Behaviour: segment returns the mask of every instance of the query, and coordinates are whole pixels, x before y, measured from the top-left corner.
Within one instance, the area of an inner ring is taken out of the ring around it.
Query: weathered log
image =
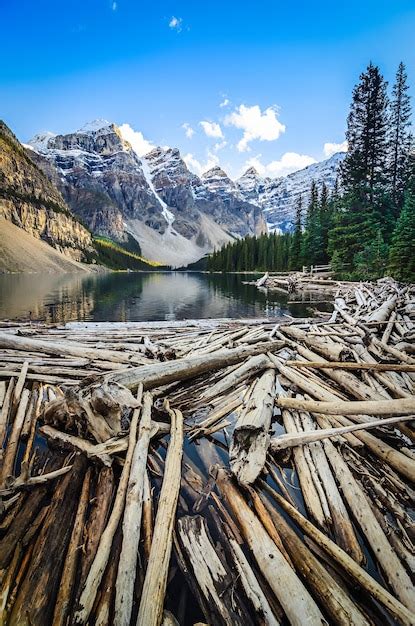
[[[347,503],[373,551],[385,576],[394,592],[401,602],[411,610],[415,612],[415,590],[408,575],[399,560],[377,520],[373,514],[365,494],[354,478],[346,463],[330,441],[326,439],[324,446],[334,473],[339,483]]]
[[[353,580],[378,601],[394,616],[404,624],[409,626],[414,624],[414,619],[413,612],[410,610],[350,557],[347,553],[315,526],[284,498],[265,483],[264,488],[270,493],[272,497],[306,534],[312,539],[328,554],[332,557],[335,561]]]
[[[8,349],[27,350],[31,352],[37,352],[61,356],[62,355],[67,355],[91,359],[102,360],[121,363],[135,363],[135,357],[127,355],[121,352],[77,346],[77,344],[53,342],[14,335],[4,332],[0,334],[0,347]]]
[[[4,486],[9,475],[13,475],[14,465],[19,443],[21,429],[22,429],[24,421],[26,417],[26,411],[30,397],[30,390],[25,389],[22,393],[16,415],[12,425],[11,432],[9,436],[1,470],[0,485]]]
[[[399,422],[413,420],[412,416],[408,417],[398,417],[388,418],[366,422],[335,428],[331,428],[300,432],[292,434],[284,434],[271,438],[270,442],[270,446],[273,452],[277,452],[285,449],[308,444],[328,438],[332,438],[345,433],[382,427],[387,425],[401,423]]]
[[[386,300],[374,311],[370,313],[364,318],[366,322],[378,323],[388,320],[391,314],[395,308],[397,304],[398,299],[397,295],[393,295],[392,297]]]
[[[415,415],[415,398],[410,398],[391,400],[367,401],[343,401],[339,400],[333,401],[325,401],[303,400],[295,398],[279,397],[276,402],[280,407],[298,409],[310,412],[326,414],[341,415],[398,415],[403,416],[408,415]]]
[[[368,363],[339,362],[327,361],[301,361],[290,360],[286,361],[286,366],[301,368],[326,369],[360,370],[379,371],[392,371],[415,372],[415,365],[411,364]]]
[[[298,536],[289,526],[282,515],[264,498],[262,499],[282,538],[296,569],[313,592],[314,597],[318,598],[330,618],[330,623],[346,626],[352,625],[367,625],[367,619],[345,591],[336,581]]]
[[[85,465],[85,458],[77,457],[71,472],[66,475],[59,483],[53,494],[52,503],[38,537],[34,548],[32,561],[28,572],[18,592],[10,617],[10,623],[25,626],[43,626],[51,622],[66,551],[71,532],[72,524],[78,502],[78,492],[83,477]]]
[[[360,563],[364,561],[364,556],[355,533],[354,528],[330,467],[321,442],[309,444],[310,454],[324,490],[330,513],[330,519],[332,523],[335,536],[339,544],[356,562]],[[301,412],[300,415],[301,424],[304,429],[316,429],[316,424],[308,413]]]
[[[234,595],[232,571],[227,570],[215,549],[204,519],[199,516],[190,517],[184,516],[178,520],[178,532],[186,559],[190,564],[192,573],[197,582],[203,602],[203,609],[206,617],[213,624],[233,624],[242,626],[251,622],[245,609]]]
[[[109,559],[113,539],[123,512],[127,488],[133,453],[136,442],[138,421],[140,413],[140,407],[134,410],[129,433],[129,444],[111,515],[100,539],[99,545],[80,596],[79,605],[74,617],[75,623],[84,624],[86,623],[90,614],[95,600],[96,594]],[[141,401],[142,387],[140,386],[137,396],[138,400]]]
[[[218,470],[217,481],[221,492],[236,519],[262,573],[283,607],[286,614],[291,624],[295,626],[302,626],[306,623],[310,625],[320,625],[324,623],[324,619],[318,607],[304,586],[269,536],[261,523],[254,514],[237,488],[224,470]]]
[[[82,534],[89,500],[89,496],[91,476],[91,471],[89,468],[85,475],[83,483],[78,506],[64,565],[62,577],[60,583],[58,595],[55,606],[53,618],[53,626],[64,626],[66,625],[73,593],[73,589],[77,565],[80,553]]]
[[[342,343],[338,343],[327,337],[321,337],[314,335],[310,335],[305,331],[294,326],[280,326],[280,332],[298,341],[302,341],[313,350],[314,350],[326,358],[333,361],[349,361],[353,360],[353,356],[349,348]]]
[[[355,433],[355,436],[363,442],[376,456],[384,461],[412,482],[415,480],[414,460],[373,435],[363,430],[358,429]],[[337,421],[345,426],[349,426],[353,423],[343,416],[338,416]],[[387,421],[382,419],[382,423]]]
[[[157,364],[133,368],[120,372],[113,373],[107,376],[107,380],[121,384],[131,389],[135,389],[141,383],[146,390],[173,382],[184,380],[238,363],[252,356],[278,350],[285,344],[280,341],[271,341],[252,346],[245,346],[219,351],[211,355],[195,356]]]
[[[11,378],[8,385],[6,395],[5,395],[0,414],[0,449],[3,445],[6,434],[9,415],[13,394],[15,382],[15,378]]]
[[[100,471],[97,480],[94,497],[91,503],[91,509],[84,531],[84,541],[82,551],[78,583],[74,603],[75,608],[78,604],[79,598],[97,551],[102,534],[105,528],[114,490],[114,474],[112,468],[108,467],[103,467]]]
[[[269,274],[267,271],[261,278],[257,280],[255,284],[257,288],[258,287],[261,287],[267,280],[269,276]]]
[[[162,616],[167,577],[172,545],[172,537],[177,503],[180,487],[181,465],[183,442],[183,416],[177,409],[170,410],[167,406],[171,419],[171,437],[166,458],[165,470],[154,528],[153,540],[145,577],[137,621],[138,626],[159,626]]]
[[[123,531],[122,547],[120,557],[116,585],[114,624],[118,626],[129,626],[133,604],[133,595],[140,537],[141,521],[146,473],[146,466],[151,430],[151,417],[152,397],[150,393],[146,392],[143,397],[143,405],[140,422],[138,438],[133,454],[129,479],[127,489],[124,514],[122,527]]]
[[[28,372],[29,361],[25,360],[23,364],[18,378],[16,384],[13,396],[13,405],[16,406],[19,404],[21,395],[25,384],[27,372]]]
[[[272,366],[268,357],[264,354],[260,354],[250,358],[239,367],[226,376],[214,385],[201,394],[200,399],[200,404],[207,403],[212,399],[223,394],[224,392],[234,388],[246,379],[262,372],[263,370]]]
[[[245,485],[252,484],[261,472],[265,464],[267,451],[270,439],[269,431],[273,412],[275,393],[275,371],[269,368],[257,381],[245,408],[236,423],[229,452],[230,466],[232,471],[240,483]]]
[[[247,596],[251,602],[259,618],[262,619],[266,626],[279,626],[280,623],[274,614],[268,600],[259,584],[257,579],[243,552],[235,538],[229,537],[229,544],[233,554],[233,559],[242,585]]]
[[[303,498],[307,509],[311,516],[321,528],[327,528],[327,522],[325,513],[321,499],[313,478],[312,473],[303,450],[300,446],[293,449],[293,455],[295,467],[301,488]],[[297,433],[297,428],[294,419],[294,413],[283,409],[282,415],[285,428],[287,433]]]

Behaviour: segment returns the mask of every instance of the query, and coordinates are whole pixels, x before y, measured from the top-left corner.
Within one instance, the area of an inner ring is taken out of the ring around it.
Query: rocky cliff
[[[252,167],[247,170],[243,176],[236,181],[237,186],[243,198],[247,201],[255,204],[263,210],[269,231],[285,231],[291,229],[295,218],[295,210],[300,194],[303,201],[303,206],[306,207],[310,194],[311,182],[315,181],[320,191],[324,182],[329,190],[333,190],[339,173],[339,169],[346,153],[335,154],[327,160],[313,164],[288,176],[274,179],[260,177],[257,171]]]
[[[44,173],[32,159],[7,126],[0,120],[0,216],[24,230],[35,238],[41,239],[71,259],[77,261],[85,260],[93,250],[91,236],[88,230],[75,219],[60,193]]]
[[[29,144],[37,164],[60,191],[73,212],[96,234],[107,236],[122,244],[130,234],[138,241],[144,256],[152,260],[176,266],[192,262],[235,238],[276,230],[290,230],[294,218],[296,201],[301,194],[306,205],[312,180],[321,186],[324,180],[329,189],[333,188],[343,154],[338,154],[321,163],[317,163],[283,178],[261,178],[252,167],[238,180],[233,182],[220,167],[215,167],[199,177],[190,171],[177,149],[159,147],[140,158],[115,124],[102,120],[97,120],[72,133],[65,135],[42,134],[35,137]]]
[[[216,190],[210,187],[210,178],[201,179],[189,171],[178,150],[157,148],[140,160],[117,126],[102,120],[98,120],[69,135],[54,135],[48,133],[34,137],[29,146],[38,154],[38,164],[50,179],[56,183],[70,207],[94,233],[108,236],[122,242],[126,239],[128,233],[137,239],[145,257],[178,266],[193,261],[238,236],[262,232],[266,228],[261,209],[244,200],[234,183],[231,189]]]

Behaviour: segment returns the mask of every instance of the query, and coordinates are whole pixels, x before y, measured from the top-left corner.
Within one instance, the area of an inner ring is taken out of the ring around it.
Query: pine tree
[[[388,109],[387,84],[380,72],[379,68],[370,63],[366,71],[360,75],[360,82],[354,87],[351,108],[348,118],[348,126],[346,134],[348,145],[348,152],[342,164],[342,183],[346,191],[352,191],[359,194],[363,200],[368,201],[373,205],[377,192],[384,189],[388,144],[387,132],[388,128]]]
[[[294,231],[292,236],[290,249],[289,256],[289,268],[292,270],[299,270],[302,264],[302,198],[301,193],[297,201],[296,210],[296,215]]]
[[[341,168],[342,185],[345,191],[336,215],[334,226],[329,235],[329,252],[333,266],[337,271],[344,272],[346,264],[350,275],[354,273],[359,259],[358,255],[367,249],[376,238],[378,229],[387,230],[388,217],[386,214],[388,206],[386,194],[387,188],[386,166],[387,156],[388,101],[385,82],[378,68],[370,63],[366,71],[361,74],[359,82],[354,89],[346,136],[348,143],[348,151]]]
[[[390,187],[395,216],[398,216],[403,204],[404,189],[408,173],[408,162],[411,146],[412,139],[410,131],[411,121],[411,114],[410,97],[408,93],[407,75],[405,65],[401,62],[398,68],[392,94],[389,136],[389,147],[390,151],[389,166]]]
[[[415,166],[412,162],[412,174],[406,191],[404,204],[393,234],[389,257],[389,265],[388,270],[392,276],[398,280],[409,282],[415,282]]]
[[[317,183],[313,180],[311,185],[310,194],[310,199],[307,210],[304,233],[302,240],[302,257],[306,265],[314,265],[319,255],[319,250],[321,246],[320,233],[318,192]]]

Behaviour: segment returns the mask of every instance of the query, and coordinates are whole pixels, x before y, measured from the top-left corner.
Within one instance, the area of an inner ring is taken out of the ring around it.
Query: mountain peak
[[[53,139],[57,135],[55,133],[48,131],[36,134],[27,144],[30,148],[36,151],[40,151],[48,149],[48,144],[49,140]]]
[[[241,178],[250,177],[252,177],[259,178],[260,176],[257,170],[254,166],[251,166],[245,171]]]
[[[225,178],[229,178],[228,176],[221,167],[217,165],[202,174],[202,179],[207,179],[216,177]]]
[[[107,129],[116,125],[102,118],[99,118],[94,120],[87,123],[75,132],[79,133],[96,132],[100,130]]]

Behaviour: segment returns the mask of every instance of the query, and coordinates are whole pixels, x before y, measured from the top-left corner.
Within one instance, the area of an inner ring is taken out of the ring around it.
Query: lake
[[[305,302],[287,303],[294,298],[278,292],[264,292],[251,285],[246,285],[243,281],[253,281],[257,276],[238,274],[209,274],[193,272],[152,272],[148,273],[67,274],[54,275],[20,274],[0,276],[0,320],[23,320],[29,319],[51,322],[86,321],[155,321],[209,318],[279,317],[285,313],[296,316],[305,316],[311,313]],[[307,293],[302,296],[305,301],[316,300],[318,296]]]

